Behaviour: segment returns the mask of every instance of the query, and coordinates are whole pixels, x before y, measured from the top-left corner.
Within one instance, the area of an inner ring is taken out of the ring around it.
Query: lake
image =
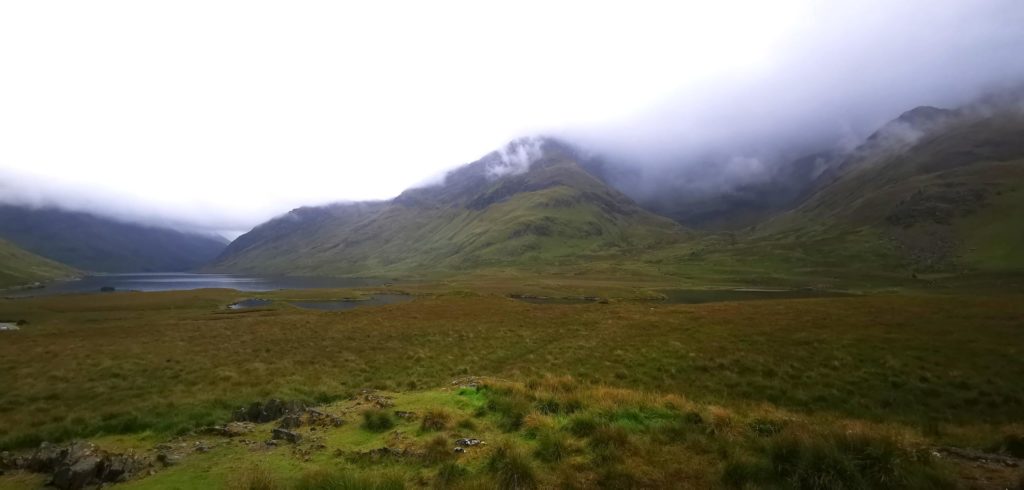
[[[353,309],[361,307],[395,304],[411,301],[413,297],[408,295],[392,294],[373,295],[370,298],[357,300],[335,300],[313,301],[290,301],[289,303],[300,308],[327,311],[341,311]]]
[[[102,288],[112,288],[116,291],[165,291],[213,288],[225,288],[243,291],[269,291],[287,289],[344,288],[378,285],[385,281],[356,278],[301,277],[285,276],[256,276],[228,274],[168,273],[127,273],[123,274],[106,274],[87,276],[77,280],[48,283],[45,288],[8,291],[1,293],[5,296],[34,296],[45,295],[100,292]]]

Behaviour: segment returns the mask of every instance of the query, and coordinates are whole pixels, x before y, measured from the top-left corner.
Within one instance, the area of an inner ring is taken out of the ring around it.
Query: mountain
[[[170,229],[123,222],[92,214],[49,208],[34,208],[11,205],[0,205],[0,237],[32,253],[85,271],[102,272],[165,272],[193,270],[216,258],[226,245],[226,241],[219,237],[181,232]]]
[[[857,249],[874,258],[918,272],[1003,271],[1024,271],[1024,111],[1019,104],[1009,104],[969,106],[955,111],[923,107],[908,112],[886,125],[819,179],[813,192],[793,210],[781,214],[756,228],[753,239],[802,242],[808,249],[812,243],[829,244],[825,254]]]
[[[231,243],[210,270],[238,272],[307,275],[384,274],[510,266],[537,268],[603,257],[637,255],[648,249],[684,240],[688,235],[677,223],[647,211],[585,170],[588,161],[571,147],[550,139],[520,139],[479,160],[448,173],[441,184],[408,190],[391,201],[340,204],[311,208],[300,208],[261,225]]]
[[[820,177],[838,164],[839,153],[835,151],[821,151],[798,158],[768,169],[762,178],[701,192],[693,190],[670,192],[666,191],[637,195],[638,204],[654,213],[668,217],[688,227],[712,231],[739,230],[766,220],[778,212],[790,209],[806,197]]]
[[[751,150],[751,156],[736,156],[732,151],[743,154],[743,148],[749,148],[740,141],[735,150],[688,158],[688,163],[674,167],[650,170],[646,179],[640,173],[623,170],[629,163],[621,162],[610,170],[607,180],[628,194],[647,210],[671,218],[688,227],[712,231],[737,231],[767,220],[777,213],[790,210],[798,205],[824,182],[834,180],[844,167],[865,158],[877,158],[879,150],[896,151],[906,149],[906,143],[934,126],[955,117],[956,111],[923,106],[904,113],[875,132],[853,151],[812,142],[792,143],[788,149],[775,151]],[[809,154],[806,148],[815,148]]]
[[[0,288],[6,288],[55,279],[69,277],[76,275],[77,271],[69,267],[23,250],[11,243],[0,239]]]

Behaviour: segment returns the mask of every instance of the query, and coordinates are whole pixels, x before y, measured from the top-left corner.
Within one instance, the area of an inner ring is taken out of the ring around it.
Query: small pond
[[[513,299],[524,302],[534,304],[561,304],[565,305],[578,304],[584,304],[595,303],[599,301],[598,299],[589,299],[569,297],[545,297],[523,296],[509,296]]]
[[[228,309],[237,310],[245,309],[258,308],[268,306],[273,302],[271,300],[261,299],[245,299],[232,304],[228,305]]]

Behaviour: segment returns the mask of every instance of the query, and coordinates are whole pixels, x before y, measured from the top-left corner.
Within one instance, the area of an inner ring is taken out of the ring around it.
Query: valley
[[[0,306],[0,489],[42,487],[302,489],[533,488],[1019,488],[1024,481],[1024,233],[1024,112],[921,108],[908,111],[850,150],[819,153],[797,159],[775,177],[705,199],[679,195],[653,203],[616,187],[608,163],[554,138],[524,138],[448,173],[440,183],[405,190],[394,199],[300,207],[256,226],[229,243],[213,235],[129,223],[78,212],[10,206],[0,208],[0,285],[6,286]]]

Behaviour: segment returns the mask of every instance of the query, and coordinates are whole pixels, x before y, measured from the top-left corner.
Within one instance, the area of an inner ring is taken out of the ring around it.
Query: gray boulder
[[[301,434],[286,429],[280,428],[275,428],[272,432],[272,440],[284,440],[293,443],[298,443],[302,441],[302,437]]]

